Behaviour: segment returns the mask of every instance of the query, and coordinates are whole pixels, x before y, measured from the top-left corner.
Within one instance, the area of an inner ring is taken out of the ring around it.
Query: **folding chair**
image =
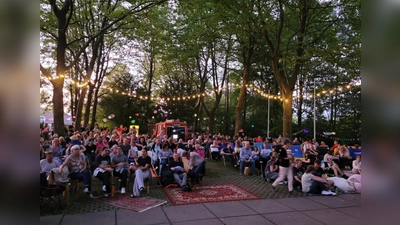
[[[56,212],[58,208],[62,208],[61,197],[62,194],[65,190],[65,186],[61,184],[53,185],[49,185],[47,181],[47,177],[46,173],[41,173],[40,176],[40,209],[45,209],[43,208],[48,207],[49,209],[53,208],[51,207],[52,203],[55,207],[54,208],[54,213]]]

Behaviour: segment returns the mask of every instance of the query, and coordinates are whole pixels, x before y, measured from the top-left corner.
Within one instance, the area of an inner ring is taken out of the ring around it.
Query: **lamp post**
[[[315,77],[314,79],[314,105],[313,116],[314,116],[313,120],[314,124],[313,123],[314,127],[313,126],[314,130],[313,136],[316,141],[316,86]]]
[[[270,136],[270,89],[268,89],[268,105],[267,120],[267,137],[269,140]]]

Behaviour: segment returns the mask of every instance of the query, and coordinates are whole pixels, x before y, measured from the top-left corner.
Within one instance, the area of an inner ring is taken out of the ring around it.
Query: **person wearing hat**
[[[288,188],[290,193],[293,192],[293,172],[291,168],[291,164],[290,161],[291,159],[287,152],[289,152],[286,150],[290,150],[291,141],[287,138],[283,140],[283,145],[280,149],[278,154],[280,162],[279,169],[279,175],[272,185],[272,189],[275,191],[276,186],[286,178],[287,178],[288,182]]]
[[[53,160],[54,156],[52,151],[49,150],[45,152],[46,158],[41,160],[40,161],[40,170],[41,172],[45,172],[47,176],[49,175],[50,171],[54,168],[56,168],[60,166],[59,162],[55,160]]]
[[[82,145],[82,142],[79,140],[77,135],[73,135],[69,138],[72,140],[68,143],[71,145]]]

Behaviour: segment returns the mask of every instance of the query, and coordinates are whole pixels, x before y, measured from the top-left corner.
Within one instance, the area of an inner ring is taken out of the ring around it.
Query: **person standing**
[[[288,182],[288,188],[289,192],[293,192],[293,171],[292,171],[290,162],[291,158],[289,157],[288,156],[287,152],[290,148],[291,142],[287,137],[283,142],[283,146],[280,148],[279,153],[279,159],[280,163],[279,168],[279,175],[272,185],[272,189],[275,191],[276,190],[276,186],[286,178],[287,178]]]

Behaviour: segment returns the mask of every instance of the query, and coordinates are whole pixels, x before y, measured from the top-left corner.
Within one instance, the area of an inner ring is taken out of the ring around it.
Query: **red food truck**
[[[172,137],[178,141],[181,137],[185,143],[186,142],[188,138],[188,127],[186,122],[182,122],[173,120],[167,120],[164,122],[160,122],[155,124],[153,131],[153,135],[159,136],[163,135],[167,135],[167,138]]]

